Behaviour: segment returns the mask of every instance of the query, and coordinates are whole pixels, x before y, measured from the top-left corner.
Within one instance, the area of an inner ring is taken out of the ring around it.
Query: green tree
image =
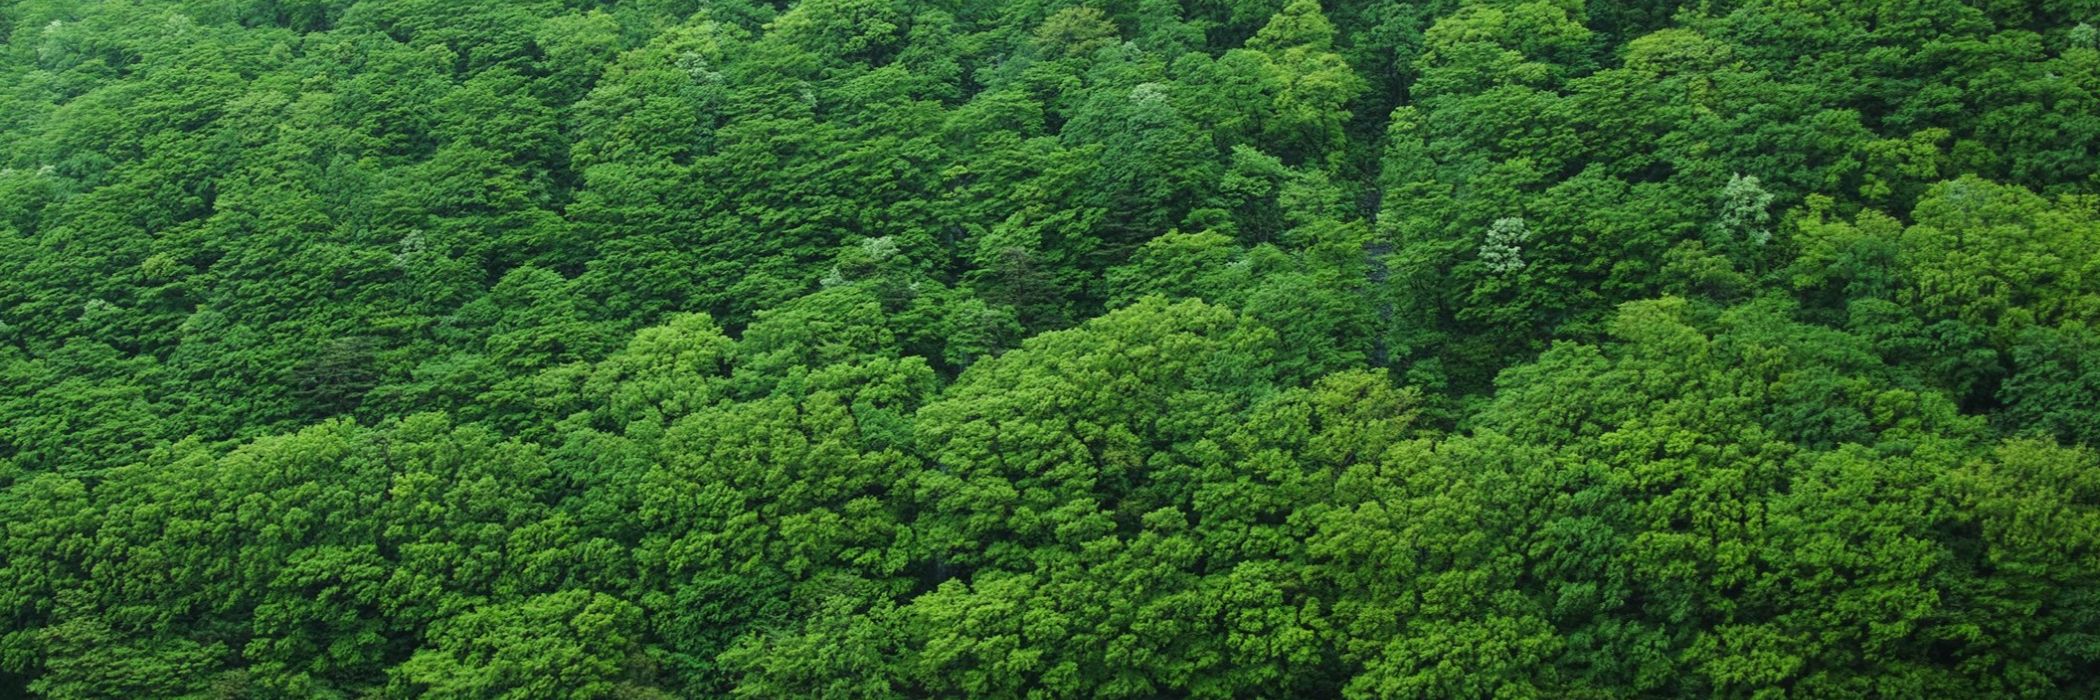
[[[390,689],[424,696],[521,698],[528,697],[594,698],[609,697],[643,698],[671,696],[652,687],[650,663],[641,648],[642,610],[606,594],[573,590],[539,596],[511,604],[479,608],[434,624],[430,633],[433,644],[391,671]]]

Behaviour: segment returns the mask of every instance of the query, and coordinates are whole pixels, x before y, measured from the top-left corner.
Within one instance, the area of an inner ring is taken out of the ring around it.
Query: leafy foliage
[[[0,8],[0,694],[55,698],[1286,697],[2093,697],[2100,683],[2100,54],[2092,2],[1536,0],[701,1],[15,0]]]

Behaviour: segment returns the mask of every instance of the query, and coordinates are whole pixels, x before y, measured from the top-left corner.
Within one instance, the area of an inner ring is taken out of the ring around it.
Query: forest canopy
[[[0,0],[0,695],[51,698],[1140,698],[2095,697],[2100,688],[2100,0]]]

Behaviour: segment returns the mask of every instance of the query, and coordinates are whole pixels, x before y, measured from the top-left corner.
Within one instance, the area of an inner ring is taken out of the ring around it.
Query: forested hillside
[[[2097,0],[0,0],[0,694],[50,698],[1842,698],[2092,698],[2100,694],[2100,37]]]

